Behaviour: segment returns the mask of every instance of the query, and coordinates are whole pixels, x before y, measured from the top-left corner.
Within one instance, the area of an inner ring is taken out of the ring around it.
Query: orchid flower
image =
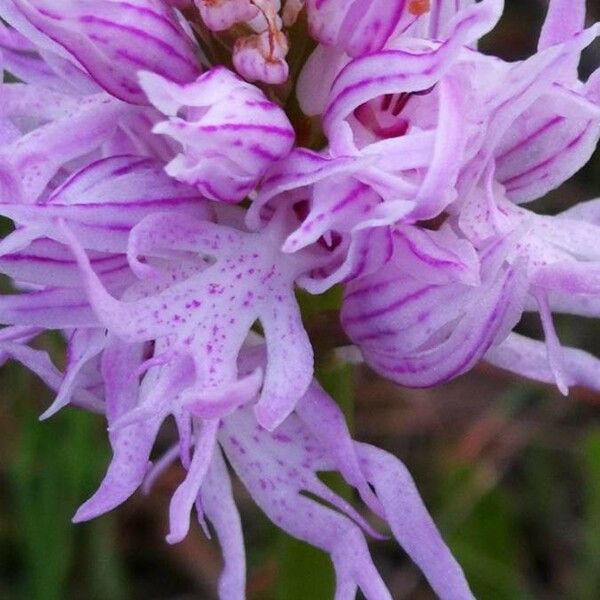
[[[591,200],[553,216],[535,214],[524,205],[562,184],[588,161],[600,138],[600,69],[581,82],[577,70],[580,54],[600,33],[599,23],[586,29],[584,1],[551,0],[535,55],[513,64],[477,51],[479,39],[495,27],[504,10],[502,0],[305,0],[67,0],[0,0],[0,66],[8,76],[0,84],[0,213],[15,226],[0,242],[0,272],[11,279],[15,292],[0,297],[0,363],[15,359],[36,374],[57,394],[43,419],[70,405],[105,415],[113,457],[98,491],[79,508],[74,521],[89,520],[117,507],[141,487],[147,490],[166,467],[178,459],[186,474],[170,500],[168,543],[178,543],[188,534],[194,509],[203,529],[210,520],[222,547],[225,565],[218,588],[222,600],[245,597],[245,565],[241,523],[231,487],[232,470],[271,521],[288,533],[329,553],[336,572],[336,599],[353,599],[359,589],[368,600],[392,598],[369,554],[365,536],[378,540],[386,524],[443,600],[472,599],[467,581],[440,536],[402,463],[382,450],[352,440],[339,409],[314,379],[314,353],[296,294],[342,289],[341,326],[369,365],[383,376],[408,387],[432,386],[460,375],[483,359],[523,376],[556,383],[563,392],[576,383],[600,390],[600,362],[580,349],[561,347],[553,326],[552,311],[600,317],[600,200]],[[66,366],[61,373],[45,352],[28,345],[45,330],[60,330],[66,341]],[[362,499],[361,511],[329,489],[317,477],[321,471],[337,471]],[[524,311],[539,311],[546,342],[531,340],[513,332]],[[171,416],[179,434],[171,449],[151,464],[156,437]],[[363,516],[366,509],[378,521],[375,527]]]
[[[271,164],[286,156],[293,146],[294,132],[284,112],[276,105],[268,101],[258,89],[223,68],[215,68],[199,77],[197,81],[182,87],[155,74],[141,72],[140,77],[141,84],[153,105],[164,114],[168,116],[168,120],[155,125],[153,132],[171,137],[182,145],[182,151],[167,167],[167,172],[174,178],[197,187],[205,197],[218,201],[235,202],[242,200],[253,190]],[[231,147],[237,148],[235,155],[229,152]],[[185,117],[178,116],[182,111],[186,112]]]
[[[537,54],[524,62],[510,65],[466,51],[464,60],[475,70],[486,68],[496,79],[485,86],[473,111],[483,116],[481,132],[465,144],[466,159],[454,182],[458,197],[446,205],[445,225],[437,232],[421,232],[413,225],[395,226],[396,244],[395,256],[384,270],[349,285],[341,319],[352,340],[359,344],[366,360],[378,371],[405,385],[428,386],[461,374],[484,356],[506,368],[512,368],[503,357],[505,344],[515,351],[521,341],[527,347],[538,344],[509,333],[524,310],[539,309],[547,344],[547,364],[536,370],[527,366],[527,359],[515,361],[512,369],[545,381],[554,380],[562,391],[582,380],[597,389],[600,382],[592,373],[600,366],[594,358],[581,352],[583,371],[565,364],[572,351],[562,352],[552,324],[548,294],[576,294],[570,312],[595,317],[594,312],[576,306],[588,303],[583,299],[595,293],[597,226],[576,219],[538,216],[512,203],[533,200],[560,184],[587,162],[600,137],[598,71],[585,83],[578,82],[574,70],[580,51],[600,33],[597,26],[583,31],[583,18],[574,19],[571,31],[557,33],[555,21],[560,2],[552,3]],[[489,261],[501,251],[505,265],[498,270],[490,268]],[[465,286],[465,272],[477,273],[481,282]],[[459,253],[459,244],[470,246],[469,262]],[[507,274],[514,273],[520,283],[506,287]],[[444,298],[446,308],[441,316],[433,307]],[[448,244],[448,233],[458,234],[457,241]],[[413,329],[417,337],[411,342]],[[424,218],[437,216],[425,213]]]

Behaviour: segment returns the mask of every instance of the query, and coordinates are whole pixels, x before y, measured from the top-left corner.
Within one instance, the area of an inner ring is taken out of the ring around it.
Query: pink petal
[[[290,417],[272,434],[257,426],[251,412],[247,410],[238,412],[228,418],[218,438],[230,463],[256,502],[275,523],[289,533],[330,553],[336,569],[338,595],[360,586],[367,598],[377,600],[391,598],[372,562],[361,530],[351,519],[360,519],[357,513],[334,496],[316,477],[315,470],[327,469],[333,467],[331,460],[321,456],[323,452],[296,418]],[[335,511],[299,493],[302,489],[324,498],[329,503],[335,502],[347,515]]]
[[[168,543],[173,544],[181,542],[188,533],[190,522],[190,513],[208,470],[214,454],[219,421],[204,420],[201,426],[200,432],[196,436],[194,453],[192,461],[185,479],[175,491],[171,499],[169,513],[170,529],[166,539]]]
[[[219,596],[221,600],[244,600],[246,596],[245,591],[246,568],[243,535],[240,516],[234,499],[229,475],[220,449],[216,448],[201,488],[199,497],[206,516],[212,524],[216,531],[223,555],[224,567],[219,580]]]
[[[586,4],[585,0],[549,0],[549,4],[546,18],[543,25],[538,44],[538,50],[543,50],[553,45],[561,43],[567,40],[574,35],[579,33],[584,29],[585,23]]]
[[[197,373],[202,386],[209,387],[230,383],[237,378],[237,356],[252,325],[258,319],[262,324],[267,340],[269,357],[262,391],[257,408],[262,423],[269,428],[276,427],[292,409],[295,402],[305,391],[312,377],[312,349],[302,324],[293,291],[293,282],[307,266],[301,257],[288,257],[279,251],[281,240],[277,222],[259,234],[244,234],[236,230],[182,216],[166,215],[160,213],[141,222],[135,229],[145,241],[145,252],[181,251],[196,252],[216,258],[216,262],[205,269],[171,285],[167,273],[164,287],[159,286],[156,294],[131,302],[121,302],[110,296],[90,266],[89,261],[76,238],[65,229],[64,233],[80,265],[91,304],[102,323],[117,336],[130,341],[145,341],[175,334],[182,353],[191,353],[196,364]]]
[[[376,515],[383,516],[382,508],[377,498],[373,493],[361,469],[345,419],[339,408],[331,398],[317,385],[313,383],[296,407],[296,414],[313,435],[326,449],[327,454],[335,460],[338,469],[348,483],[358,490],[362,499]]]
[[[132,227],[147,215],[160,210],[173,210],[196,215],[201,218],[209,215],[209,209],[199,196],[196,190],[172,180],[164,172],[161,164],[153,159],[129,156],[120,156],[100,160],[90,164],[74,174],[42,204],[30,205],[0,203],[0,213],[26,226],[39,228],[45,236],[63,240],[55,224],[58,218],[66,221],[86,248],[111,252],[125,250],[128,236]]]
[[[147,104],[146,99],[136,79],[136,71],[146,70],[164,75],[183,83],[193,80],[200,71],[191,41],[181,28],[172,10],[159,0],[131,0],[125,4],[100,0],[93,3],[93,11],[90,3],[82,0],[66,0],[59,6],[48,0],[14,0],[16,5],[33,25],[72,53],[98,83],[111,94],[122,100],[136,104]]]
[[[51,417],[68,404],[71,400],[80,372],[87,362],[98,355],[104,349],[106,342],[106,337],[103,329],[79,329],[74,332],[69,341],[67,349],[67,363],[63,380],[61,384],[56,397],[50,407],[46,409],[40,417],[40,421]]]
[[[60,373],[53,364],[45,351],[35,350],[21,343],[11,342],[0,342],[0,352],[4,355],[16,360],[39,377],[49,388],[58,391],[61,385],[63,379]],[[85,389],[77,389],[74,393],[73,404],[95,412],[102,412],[103,404],[95,395]]]
[[[487,362],[521,376],[542,382],[554,384],[557,379],[548,362],[547,349],[544,342],[533,340],[512,332],[502,343],[488,351],[484,357]],[[582,385],[594,390],[600,390],[600,361],[590,354],[579,349],[567,347],[562,347],[562,364],[564,381],[567,386]]]
[[[109,411],[110,439],[113,452],[113,457],[106,474],[98,490],[78,510],[73,520],[77,522],[86,521],[111,510],[129,498],[142,483],[150,466],[149,457],[159,430],[168,412],[157,410],[144,418],[117,427],[118,420],[112,420],[123,414],[133,399],[129,392],[122,397],[115,397],[114,393],[122,390],[127,392],[127,382],[123,380],[124,373],[113,370],[111,396],[107,398]],[[146,376],[139,387],[137,402],[143,399],[148,404],[156,404],[164,401],[165,397],[172,401],[181,388],[181,374],[168,371],[155,370]],[[139,347],[130,348],[129,364],[135,359]],[[103,371],[108,374],[108,364],[103,364]]]
[[[294,131],[283,110],[269,101],[259,89],[244,81],[223,67],[215,67],[190,84],[182,86],[151,73],[140,73],[140,82],[152,104],[169,118],[154,128],[154,132],[166,135],[182,145],[180,152],[167,166],[167,172],[173,177],[196,187],[207,197],[221,202],[239,202],[255,187],[270,165],[288,154],[294,142]]]
[[[548,363],[553,374],[555,382],[562,394],[566,396],[568,393],[568,389],[564,372],[563,357],[562,347],[556,333],[547,299],[543,293],[539,292],[536,295],[537,301],[546,343]]]
[[[466,600],[475,598],[470,590],[461,568],[451,554],[422,502],[412,478],[402,463],[393,456],[377,448],[364,444],[356,444],[356,450],[366,477],[373,486],[383,508],[385,517],[390,525],[396,539],[422,571],[441,600]]]
[[[447,40],[435,50],[419,54],[400,50],[386,50],[354,60],[342,70],[336,79],[331,90],[329,102],[323,116],[324,129],[328,134],[336,127],[336,123],[346,117],[359,106],[371,99],[389,93],[408,92],[430,89],[448,69],[463,45],[475,40],[494,26],[500,15],[501,10],[496,1],[485,1],[474,5],[466,10],[454,24],[452,33]]]
[[[134,345],[122,343],[109,334],[107,338],[106,347],[102,355],[101,368],[105,389],[106,417],[109,423],[114,423],[119,417],[133,409],[137,402],[138,388],[138,381],[132,375],[142,362],[143,348],[142,344]]]

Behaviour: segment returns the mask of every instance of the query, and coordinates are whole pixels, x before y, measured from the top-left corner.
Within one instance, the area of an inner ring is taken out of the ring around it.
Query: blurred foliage
[[[59,600],[69,597],[81,597],[118,600],[126,597],[125,578],[120,558],[113,539],[114,520],[110,517],[93,523],[75,527],[69,522],[81,500],[94,489],[108,458],[104,437],[98,417],[75,410],[63,411],[50,424],[42,426],[37,419],[41,403],[32,401],[36,396],[48,401],[49,395],[24,370],[10,366],[2,370],[2,389],[11,391],[4,400],[13,421],[7,425],[14,428],[14,438],[3,456],[2,478],[11,494],[3,500],[0,534],[2,539],[0,595],[9,598],[29,598],[43,600]]]

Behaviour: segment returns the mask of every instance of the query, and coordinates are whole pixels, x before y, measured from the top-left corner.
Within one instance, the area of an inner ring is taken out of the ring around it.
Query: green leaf
[[[577,599],[582,600],[595,600],[600,597],[600,428],[596,428],[589,433],[584,440],[581,449],[581,459],[584,482],[584,497],[583,530],[578,555],[578,566],[576,578]]]

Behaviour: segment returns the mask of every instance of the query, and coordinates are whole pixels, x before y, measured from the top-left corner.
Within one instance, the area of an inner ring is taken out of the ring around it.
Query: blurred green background
[[[334,364],[324,355],[319,377],[342,404],[351,419],[354,435],[392,451],[408,465],[433,515],[463,567],[477,597],[483,600],[598,600],[600,596],[600,395],[575,388],[567,400],[549,386],[533,385],[484,366],[436,390],[404,390],[382,380],[367,369],[350,369]],[[70,408],[42,425],[36,419],[52,398],[40,382],[21,369],[8,364],[0,373],[0,599],[65,600],[174,600],[215,598],[216,583],[221,566],[217,543],[208,541],[196,527],[183,543],[170,547],[164,540],[169,497],[183,475],[177,466],[163,474],[149,497],[138,494],[118,510],[89,524],[71,525],[70,518],[99,482],[110,456],[102,419]],[[249,600],[323,600],[331,598],[332,580],[327,557],[283,536],[258,512],[243,489],[237,488],[247,542]],[[503,25],[484,42],[484,49],[512,60],[532,53],[543,14],[543,1],[508,1]],[[395,598],[415,600],[434,598],[420,575],[394,542],[372,544],[373,555]],[[600,152],[576,178],[556,191],[539,208],[553,212],[580,200],[600,195]],[[600,354],[600,326],[594,322],[563,318],[558,323],[561,340]],[[600,45],[588,49],[581,67],[584,75],[599,63]],[[540,336],[539,322],[529,316],[519,326],[530,335]],[[38,343],[52,350],[60,364],[60,340],[49,336]],[[305,303],[307,319],[316,319],[315,308],[322,312],[323,304]],[[591,18],[600,19],[599,2],[588,2]]]

